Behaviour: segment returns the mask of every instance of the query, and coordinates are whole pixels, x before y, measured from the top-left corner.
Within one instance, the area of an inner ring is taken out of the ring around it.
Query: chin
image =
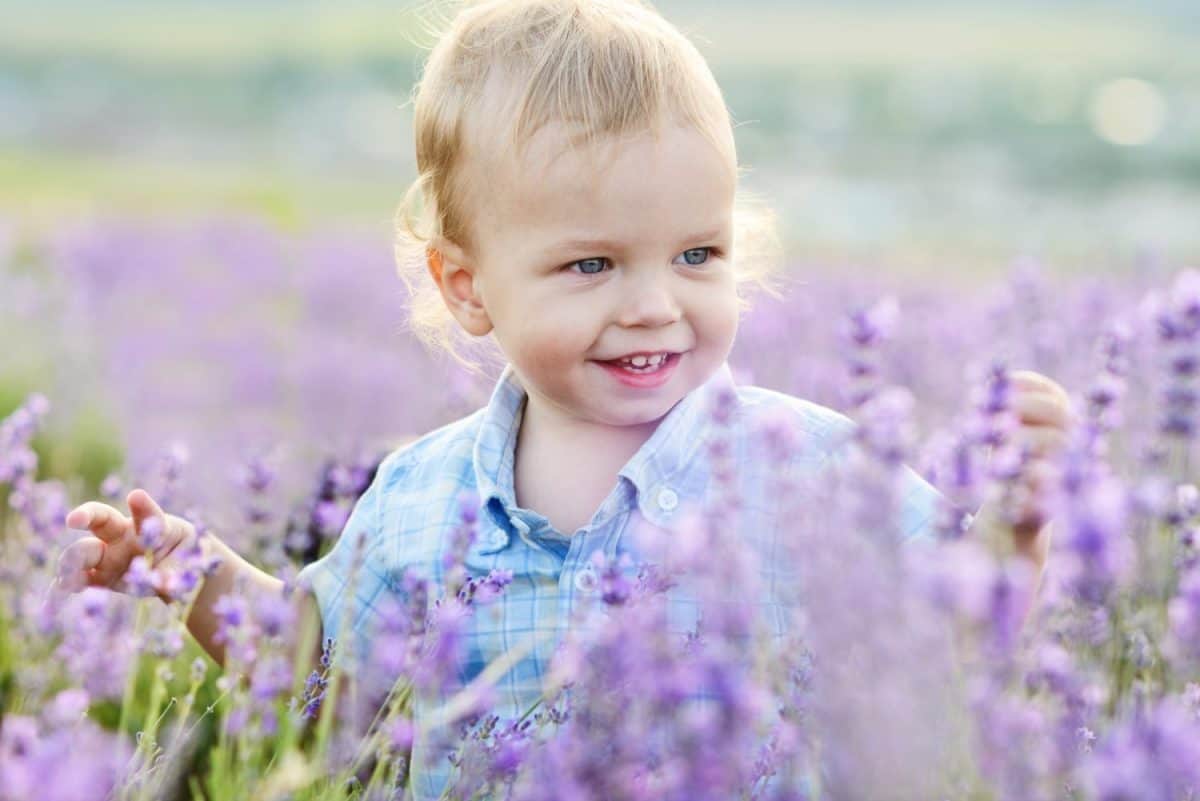
[[[630,403],[616,416],[611,416],[612,408],[600,410],[609,414],[601,419],[607,424],[615,426],[633,426],[644,425],[657,422],[667,415],[683,396],[678,397],[647,399],[642,402]]]

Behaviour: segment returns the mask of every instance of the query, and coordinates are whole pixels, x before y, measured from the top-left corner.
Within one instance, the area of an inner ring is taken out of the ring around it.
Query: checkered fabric
[[[589,561],[596,550],[614,558],[628,552],[637,561],[634,533],[639,525],[668,528],[705,498],[713,479],[705,450],[717,425],[711,412],[722,395],[730,413],[722,431],[730,446],[741,503],[740,531],[771,532],[779,526],[780,505],[771,498],[779,486],[780,466],[768,456],[762,433],[784,420],[797,444],[791,467],[798,474],[817,472],[855,429],[850,419],[815,403],[760,387],[737,385],[726,363],[709,380],[675,405],[640,449],[619,472],[615,485],[588,524],[574,532],[560,533],[538,512],[517,506],[514,490],[514,451],[526,394],[510,365],[504,369],[485,408],[429,433],[389,454],[354,509],[338,541],[325,556],[301,570],[298,580],[311,588],[318,601],[326,637],[341,638],[348,630],[357,654],[369,645],[371,626],[380,601],[389,594],[402,594],[401,577],[409,567],[431,579],[437,594],[450,533],[459,523],[459,500],[464,492],[477,494],[480,506],[476,539],[465,560],[471,575],[485,576],[492,568],[512,570],[513,580],[498,600],[479,608],[471,618],[465,640],[466,656],[460,679],[466,683],[500,655],[533,639],[533,647],[497,684],[495,699],[498,714],[518,717],[540,697],[550,658],[576,608],[596,594],[595,570]],[[897,531],[903,541],[930,540],[938,493],[907,466],[901,484]],[[437,799],[448,780],[450,767],[439,744],[419,741],[414,744],[412,792],[416,799]],[[348,583],[357,537],[364,534],[361,568]],[[586,469],[586,454],[581,454],[580,469]]]

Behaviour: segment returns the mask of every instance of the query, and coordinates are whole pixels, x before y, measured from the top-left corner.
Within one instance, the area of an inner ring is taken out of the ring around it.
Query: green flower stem
[[[136,681],[141,669],[141,656],[140,652],[133,656],[133,663],[128,673],[122,701],[117,731],[124,734],[129,719],[130,709],[135,693]],[[146,611],[144,603],[138,602],[135,606],[135,617],[133,631],[133,641],[137,643],[145,624]]]

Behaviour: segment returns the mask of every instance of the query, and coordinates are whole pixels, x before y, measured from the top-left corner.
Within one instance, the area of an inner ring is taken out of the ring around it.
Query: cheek
[[[577,362],[592,343],[592,334],[577,319],[566,313],[562,307],[543,310],[533,310],[523,316],[518,323],[519,330],[514,343],[518,353],[513,355],[531,370],[542,370],[559,369],[567,362]]]
[[[726,291],[712,294],[706,298],[701,311],[705,329],[704,335],[707,339],[717,342],[732,342],[738,327],[740,314],[736,292],[731,283]]]

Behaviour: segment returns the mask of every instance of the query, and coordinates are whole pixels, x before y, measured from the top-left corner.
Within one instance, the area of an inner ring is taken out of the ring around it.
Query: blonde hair
[[[469,0],[439,33],[413,91],[414,132],[418,177],[408,189],[396,214],[395,254],[398,272],[411,294],[409,327],[431,350],[444,350],[471,371],[479,367],[458,348],[475,343],[458,328],[428,272],[427,261],[440,259],[431,244],[441,237],[470,252],[473,244],[469,220],[472,194],[468,171],[479,131],[486,130],[496,152],[520,156],[535,133],[548,122],[563,121],[577,133],[570,146],[650,131],[657,135],[667,120],[697,130],[736,164],[731,119],[719,87],[702,55],[686,37],[648,4],[635,0]],[[777,295],[772,279],[781,260],[774,212],[758,198],[740,189],[735,197],[733,246],[740,307],[750,307],[743,288],[751,285]]]

